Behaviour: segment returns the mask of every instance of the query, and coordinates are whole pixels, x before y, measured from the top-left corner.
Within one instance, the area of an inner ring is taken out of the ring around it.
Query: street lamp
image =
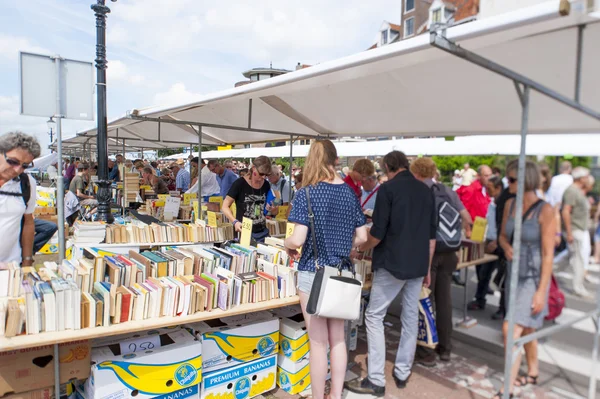
[[[46,122],[49,129],[50,141],[50,145],[52,145],[53,141],[53,129],[55,128],[56,124],[56,123],[53,119],[53,117],[50,117],[48,121]]]
[[[106,53],[106,18],[110,10],[105,4],[105,0],[97,0],[96,4],[90,5],[96,16],[96,54],[95,63],[97,71],[97,144],[98,166],[97,174],[98,178],[97,184],[98,188],[97,196],[98,206],[97,216],[98,220],[110,223],[114,221],[110,208],[111,197],[112,197],[111,183],[108,178],[107,124],[106,85],[106,70],[107,66]]]

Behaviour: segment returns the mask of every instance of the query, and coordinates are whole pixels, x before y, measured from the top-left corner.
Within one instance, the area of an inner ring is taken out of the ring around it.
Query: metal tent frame
[[[582,46],[585,24],[578,26],[577,42],[576,75],[573,99],[557,92],[527,77],[477,54],[461,47],[445,37],[444,33],[430,32],[430,44],[434,47],[513,81],[519,102],[521,106],[521,142],[518,163],[518,185],[516,201],[515,230],[513,246],[513,259],[519,259],[521,250],[521,241],[524,187],[524,181],[526,154],[526,141],[528,130],[530,95],[532,90],[557,101],[577,111],[600,121],[600,113],[580,103]],[[546,337],[588,318],[595,320],[596,328],[592,358],[593,364],[589,387],[588,398],[595,398],[596,386],[595,372],[598,355],[598,346],[600,339],[600,331],[597,320],[600,316],[600,296],[595,310],[591,311],[580,317],[563,324],[542,330],[515,340],[514,335],[515,324],[514,320],[516,291],[512,290],[509,294],[508,302],[508,332],[505,356],[504,383],[503,399],[509,399],[509,394],[511,370],[514,362],[513,351],[521,349],[525,344],[539,338]],[[246,132],[257,132],[282,135],[289,134],[291,143],[295,142],[293,137],[300,135],[287,132],[252,128],[252,101],[250,98],[248,109],[248,127],[220,125],[195,121],[169,120],[144,116],[129,113],[127,117],[136,120],[150,122],[165,123],[184,124],[190,126],[197,126],[200,147],[199,156],[201,160],[202,128],[206,127],[236,130]],[[516,287],[518,280],[518,273],[517,268],[512,268],[510,275],[510,283],[512,287]],[[311,138],[327,138],[330,134],[306,135]],[[198,198],[201,198],[201,176],[199,172]],[[293,145],[290,145],[290,166],[293,160]]]
[[[578,26],[577,37],[576,74],[573,100],[531,79],[459,46],[438,32],[430,32],[430,44],[435,47],[448,53],[513,81],[522,110],[521,121],[521,143],[518,161],[518,184],[516,200],[514,242],[513,240],[513,259],[520,259],[522,230],[523,201],[526,154],[526,141],[528,130],[530,95],[531,89],[539,93],[600,121],[600,113],[580,103],[582,51],[583,37],[585,24]],[[537,339],[549,336],[555,333],[570,327],[579,322],[591,318],[595,322],[596,330],[592,355],[592,367],[588,393],[588,398],[596,398],[596,371],[600,333],[598,321],[600,314],[600,293],[597,299],[596,309],[580,317],[563,324],[540,330],[515,340],[514,335],[515,324],[516,290],[512,289],[509,293],[507,309],[508,331],[506,339],[503,399],[509,399],[511,372],[514,362],[513,351],[521,350],[525,344]],[[510,277],[510,287],[516,287],[518,283],[518,268],[511,268]]]

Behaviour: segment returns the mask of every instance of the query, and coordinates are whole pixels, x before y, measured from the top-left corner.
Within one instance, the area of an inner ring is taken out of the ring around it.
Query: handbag
[[[318,253],[315,229],[314,214],[311,204],[309,192],[311,187],[306,187],[306,193],[307,201],[315,262],[316,271],[306,309],[308,314],[327,318],[347,320],[358,320],[360,313],[360,304],[362,293],[362,282],[356,278],[354,266],[349,258],[342,259],[338,265],[332,266],[318,266]],[[343,273],[343,268],[347,266],[352,271]]]

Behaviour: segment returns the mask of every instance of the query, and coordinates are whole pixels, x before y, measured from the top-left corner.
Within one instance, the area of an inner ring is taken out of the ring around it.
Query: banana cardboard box
[[[92,366],[90,378],[86,382],[84,392],[86,399],[116,399],[125,398],[148,399],[152,398],[168,399],[198,398],[199,387],[202,377],[202,345],[194,336],[184,329],[178,329],[172,332],[156,335],[143,336],[137,339],[135,348],[131,347],[131,340],[122,343],[92,349]]]
[[[249,399],[274,389],[276,384],[277,362],[277,355],[273,355],[261,359],[205,374],[202,382],[201,399]]]
[[[301,313],[291,317],[280,319],[280,353],[293,362],[297,362],[305,358],[309,358],[310,344],[303,316]]]
[[[54,386],[54,353],[53,344],[39,347],[0,352],[0,397],[9,393],[20,393],[37,390]],[[60,344],[59,345],[60,383],[64,384],[73,379],[84,379],[88,377],[90,372],[90,342],[86,340]]]
[[[234,326],[228,325],[217,319],[192,324],[185,326],[195,333],[202,343],[203,357],[203,371],[206,373],[266,357],[277,353],[279,349],[279,320],[270,314],[268,318],[249,315],[248,321],[239,323]]]
[[[297,362],[291,360],[280,353],[278,356],[277,379],[277,385],[292,396],[305,391],[310,388],[311,383],[310,372],[309,358],[304,358]],[[330,379],[330,365],[329,352],[328,354],[328,372],[326,379]]]

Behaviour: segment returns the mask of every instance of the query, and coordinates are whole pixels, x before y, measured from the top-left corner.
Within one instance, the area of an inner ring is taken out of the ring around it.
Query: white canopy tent
[[[520,106],[511,81],[431,46],[428,34],[414,38],[270,79],[207,96],[196,102],[166,109],[152,108],[133,112],[131,117],[149,121],[168,118],[179,123],[188,122],[202,127],[202,131],[227,143],[286,140],[291,134],[301,136],[438,136],[476,134],[514,134],[520,131]],[[448,28],[447,38],[571,98],[575,86],[577,26],[587,22],[583,44],[581,103],[593,108],[600,108],[600,57],[595,39],[600,37],[600,23],[592,16],[573,10],[569,16],[561,17],[558,13],[559,0],[555,0],[515,12]],[[543,133],[598,132],[598,121],[533,90],[531,95],[529,133]],[[246,134],[233,128],[245,129],[249,126],[259,130],[274,130],[288,134]]]
[[[355,142],[334,142],[339,157],[382,156],[393,150],[399,150],[409,156],[460,155],[519,155],[520,137],[515,135],[506,136],[498,135],[488,136],[460,136],[451,141],[447,141],[443,138],[432,138]],[[600,134],[574,134],[567,137],[563,135],[536,135],[529,138],[526,149],[526,155],[545,156],[559,156],[563,155],[582,156],[600,156]],[[266,155],[272,158],[280,158],[290,156],[290,145],[278,147],[252,148],[235,149],[220,151],[206,151],[201,153],[204,159],[221,159],[254,158],[262,155]],[[306,157],[310,147],[309,145],[293,145],[293,157]],[[187,158],[190,153],[181,153],[161,158],[161,160]],[[193,152],[192,156],[198,156],[198,152]]]
[[[108,136],[139,148],[150,148],[151,143],[166,147],[199,144],[198,130],[201,125],[203,145],[234,144],[288,140],[290,135],[307,137],[386,136],[453,136],[477,134],[514,134],[519,132],[520,109],[512,82],[432,46],[428,35],[421,35],[410,39],[269,79],[206,96],[195,102],[168,108],[156,107],[136,110],[109,123]],[[595,50],[600,32],[599,15],[582,12],[580,2],[575,1],[570,15],[561,17],[558,12],[559,0],[552,0],[533,7],[449,28],[447,38],[568,97],[575,91],[577,56],[576,45],[579,25],[586,24],[582,50],[580,103],[592,108],[600,108],[600,73],[600,52]],[[531,95],[529,133],[599,132],[596,120],[533,90]],[[96,137],[96,128],[77,134],[86,137]]]

